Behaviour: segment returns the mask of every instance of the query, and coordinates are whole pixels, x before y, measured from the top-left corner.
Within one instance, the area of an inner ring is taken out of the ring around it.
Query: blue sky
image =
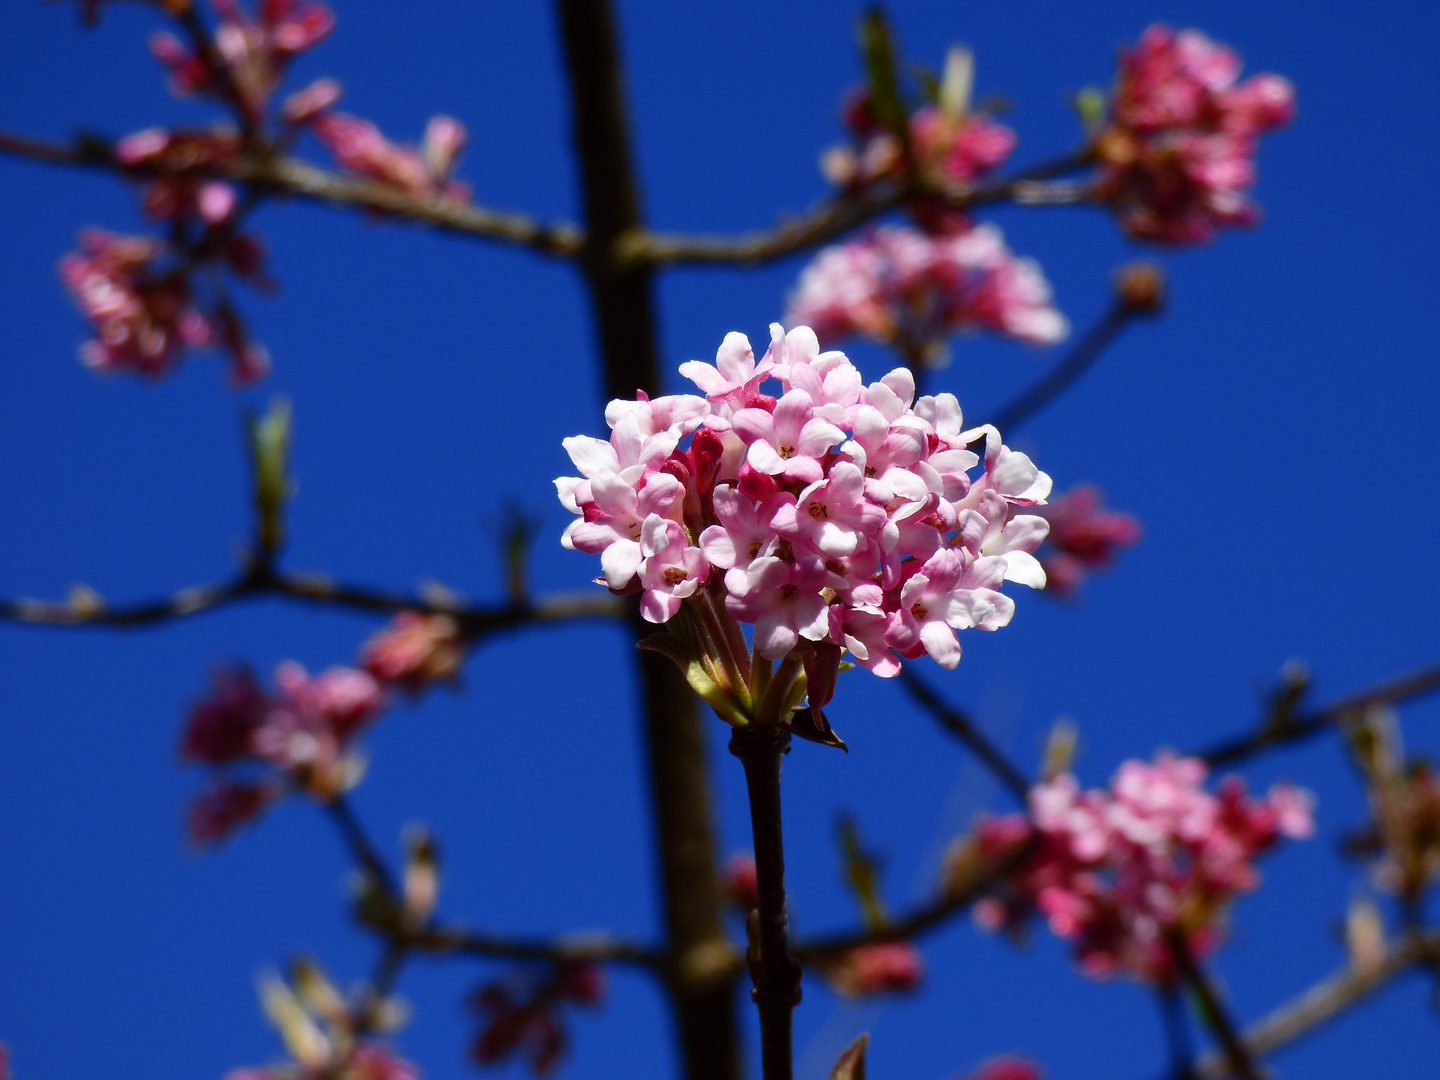
[[[915,1],[891,5],[908,54],[937,63],[953,40],[976,48],[979,93],[1007,98],[1023,164],[1069,147],[1077,132],[1065,95],[1109,79],[1115,46],[1155,19],[1200,27],[1298,84],[1299,118],[1260,153],[1264,226],[1196,251],[1160,255],[1173,283],[1167,318],[1131,330],[1071,395],[1030,424],[1019,443],[1064,486],[1088,479],[1145,522],[1146,540],[1073,606],[1026,595],[1004,633],[968,635],[958,671],[931,679],[1029,767],[1058,714],[1078,720],[1083,781],[1102,783],[1124,757],[1203,744],[1252,722],[1258,695],[1290,656],[1310,663],[1322,698],[1437,659],[1440,437],[1434,315],[1440,224],[1434,198],[1437,8],[1425,4],[1059,3],[991,6]],[[85,330],[53,271],[81,224],[136,228],[134,194],[110,178],[0,159],[4,391],[0,402],[0,594],[59,596],[78,581],[119,602],[227,575],[247,528],[240,411],[283,391],[296,410],[291,566],[403,589],[430,576],[478,600],[502,595],[503,577],[490,526],[511,495],[546,518],[534,565],[537,589],[581,588],[596,568],[555,542],[564,519],[549,482],[568,468],[559,439],[599,427],[598,380],[585,297],[568,268],[527,255],[293,202],[258,214],[282,291],[244,304],[276,367],[260,388],[232,393],[217,362],[200,357],[158,386],[95,378],[74,357]],[[196,855],[181,842],[180,813],[200,779],[175,759],[179,721],[219,661],[344,663],[375,621],[265,602],[139,633],[0,627],[0,1021],[19,1079],[208,1077],[279,1054],[252,996],[253,972],[306,951],[347,983],[368,970],[371,945],[347,924],[342,852],[312,806],[286,804],[219,854]],[[468,664],[464,691],[397,706],[366,740],[373,761],[356,806],[393,851],[405,822],[428,822],[448,851],[442,912],[480,926],[538,932],[587,927],[651,935],[657,915],[627,648],[611,627],[526,632],[485,646]],[[816,154],[840,135],[835,107],[857,75],[850,4],[631,2],[619,5],[647,214],[660,228],[742,231],[822,195]],[[473,134],[461,171],[483,202],[561,218],[578,213],[557,50],[549,5],[354,2],[338,3],[339,28],[295,73],[340,77],[351,109],[410,139],[434,111],[458,115]],[[1033,1054],[1056,1080],[1155,1075],[1164,1059],[1158,1015],[1140,987],[1084,980],[1046,933],[1020,951],[960,923],[926,941],[927,986],[905,1002],[844,1006],[812,982],[797,1017],[802,1076],[819,1077],[848,1038],[871,1029],[874,1074],[945,1078],[1001,1051]],[[803,930],[848,926],[856,916],[840,885],[830,825],[846,809],[889,859],[885,887],[894,907],[924,895],[944,841],[1005,796],[891,686],[855,673],[831,712],[852,753],[800,746],[785,767],[787,843],[795,920]],[[1254,1018],[1341,963],[1335,924],[1361,878],[1335,855],[1336,840],[1363,815],[1361,794],[1333,739],[1258,760],[1245,772],[1256,787],[1284,775],[1318,791],[1320,835],[1265,860],[1266,887],[1240,903],[1218,967],[1239,1015]],[[0,15],[0,127],[60,138],[83,126],[114,134],[208,115],[170,97],[142,41],[155,20],[138,5],[119,5],[89,34],[67,6],[23,0]],[[1275,1060],[1287,1076],[1431,1076],[1440,1046],[1429,984],[1412,977]],[[666,364],[710,356],[728,329],[762,339],[802,261],[755,272],[682,270],[659,285]],[[1014,250],[1041,260],[1065,312],[1082,328],[1104,308],[1109,270],[1137,253],[1097,210],[1008,210],[993,213]],[[656,988],[622,973],[600,1011],[576,1017],[566,1077],[670,1075],[674,1062]],[[490,968],[420,961],[401,984],[417,1015],[398,1043],[433,1078],[466,1076],[464,995]],[[1050,358],[1017,345],[973,339],[936,381],[978,416],[1030,381]],[[709,727],[724,851],[748,847],[742,783],[716,720]],[[1411,745],[1436,747],[1434,702],[1405,710]],[[879,350],[853,349],[863,371],[883,371]]]

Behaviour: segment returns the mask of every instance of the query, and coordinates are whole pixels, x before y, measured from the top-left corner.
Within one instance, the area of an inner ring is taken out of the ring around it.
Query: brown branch
[[[1347,965],[1246,1029],[1241,1039],[1247,1051],[1256,1056],[1268,1053],[1290,1043],[1360,1001],[1395,977],[1419,964],[1440,962],[1440,931],[1408,935],[1392,947],[1381,962],[1372,969],[1362,971]],[[1235,1074],[1225,1056],[1213,1051],[1200,1056],[1193,1065],[1194,1074],[1207,1080],[1218,1080]]]
[[[1440,691],[1440,663],[1388,680],[1358,693],[1331,703],[1311,713],[1293,716],[1287,711],[1270,716],[1252,733],[1223,742],[1196,754],[1212,766],[1234,764],[1270,747],[1304,739],[1320,733],[1350,717],[1376,706],[1394,704]]]
[[[949,705],[926,683],[907,666],[902,668],[899,680],[915,701],[930,713],[943,727],[966,745],[1024,807],[1027,803],[1031,782],[985,735],[969,717]]]
[[[1205,971],[1192,954],[1182,929],[1176,928],[1166,934],[1167,942],[1184,981],[1196,995],[1202,1016],[1220,1044],[1229,1070],[1242,1080],[1265,1080],[1265,1075],[1254,1059],[1255,1055],[1241,1038],[1216,988]]]
[[[479,932],[456,926],[441,926],[416,933],[408,939],[408,944],[416,950],[434,955],[463,954],[491,958],[544,961],[557,964],[585,962],[630,964],[658,971],[664,966],[664,955],[650,947],[604,934],[570,934],[548,939],[531,939]]]
[[[1007,435],[1043,409],[1073,384],[1097,359],[1137,312],[1117,302],[1071,349],[1068,353],[1032,385],[1002,407],[986,421]]]
[[[420,198],[379,182],[332,172],[293,158],[241,157],[228,167],[216,168],[216,175],[251,185],[259,192],[300,197],[333,206],[362,209],[450,232],[511,243],[548,254],[573,257],[584,247],[583,231],[566,222],[543,223],[524,214],[439,198]],[[154,176],[154,169],[123,167],[117,162],[107,141],[91,136],[82,136],[72,145],[48,142],[0,131],[0,152],[48,163],[106,168],[128,176]]]
[[[410,610],[454,617],[467,639],[478,640],[494,632],[529,625],[593,618],[617,618],[627,610],[627,602],[604,592],[560,593],[519,604],[481,606],[447,603],[420,596],[334,582],[324,575],[270,572],[243,574],[231,580],[186,588],[162,599],[112,606],[91,598],[67,603],[29,599],[0,600],[0,620],[55,626],[124,628],[151,626],[231,605],[239,601],[269,596],[319,605],[329,605],[382,613]]]

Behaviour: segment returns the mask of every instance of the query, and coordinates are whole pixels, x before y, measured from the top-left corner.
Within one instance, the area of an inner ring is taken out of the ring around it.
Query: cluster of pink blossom
[[[369,673],[339,666],[312,677],[297,663],[285,662],[275,669],[275,691],[267,694],[247,668],[228,668],[217,671],[210,695],[192,707],[180,750],[181,758],[216,769],[209,789],[192,804],[188,821],[191,838],[202,843],[219,841],[288,790],[301,790],[324,802],[333,799],[358,782],[364,763],[351,744],[360,731],[381,712],[386,702],[383,688]]]
[[[466,129],[459,121],[444,115],[433,116],[427,125],[421,145],[417,148],[395,144],[388,140],[372,122],[342,113],[319,110],[308,118],[312,133],[326,146],[343,169],[423,198],[439,198],[460,204],[470,200],[469,187],[449,177],[467,137]]]
[[[1049,522],[1050,530],[1037,556],[1045,571],[1048,589],[1058,595],[1068,595],[1077,591],[1087,573],[1112,565],[1118,549],[1135,543],[1141,535],[1140,523],[1130,515],[1105,509],[1099,490],[1090,485],[1079,485],[1052,499],[1036,511]]]
[[[114,149],[115,160],[124,167],[156,174],[146,185],[142,205],[147,215],[155,220],[180,222],[197,220],[207,227],[224,223],[236,209],[237,195],[231,184],[214,176],[215,172],[233,164],[240,152],[242,143],[238,131],[222,128],[206,131],[171,131],[151,127],[119,140]]]
[[[1221,226],[1252,224],[1259,214],[1243,192],[1254,182],[1254,158],[1259,136],[1287,122],[1294,113],[1292,84],[1278,75],[1264,73],[1237,84],[1241,63],[1234,52],[1193,30],[1178,32],[1156,24],[1147,29],[1136,46],[1122,52],[1109,123],[1094,143],[1099,166],[1096,193],[1116,206],[1122,226],[1133,235],[1175,244],[1208,241]]]
[[[455,680],[465,656],[465,642],[458,623],[451,616],[407,610],[398,613],[389,625],[370,638],[361,649],[359,665],[379,682],[398,685],[411,693],[418,693],[430,682]]]
[[[981,1065],[974,1073],[970,1074],[967,1080],[1043,1080],[1043,1076],[1038,1067],[1028,1060],[1011,1056],[1002,1056],[990,1060]]]
[[[293,988],[274,974],[262,978],[259,988],[263,1007],[279,1033],[291,1060],[273,1065],[232,1069],[224,1080],[419,1080],[419,1071],[413,1064],[399,1057],[383,1043],[360,1034],[361,1030],[392,1029],[403,1023],[404,1008],[394,1001],[364,1002],[358,1005],[346,1001],[315,964],[303,960],[297,966]]]
[[[815,333],[804,325],[786,333],[775,323],[769,349],[759,364],[744,334],[727,334],[713,365],[693,360],[679,369],[706,394],[612,401],[606,410],[610,439],[576,436],[564,443],[581,476],[556,480],[560,500],[576,517],[563,536],[564,546],[600,555],[605,583],[615,592],[642,592],[641,612],[654,624],[671,620],[686,602],[754,626],[754,648],[767,661],[795,654],[809,662],[811,706],[827,702],[842,648],[869,669],[885,677],[899,672],[900,660],[926,654],[952,669],[961,657],[955,629],[996,629],[1010,622],[1014,601],[998,591],[1005,579],[1043,588],[1044,573],[1032,553],[1048,532],[1045,519],[1022,510],[1044,502],[1052,483],[1025,455],[1006,448],[993,426],[966,430],[958,401],[949,393],[915,399],[913,375],[903,367],[868,385],[842,352],[821,352]],[[772,379],[778,382],[778,397],[762,389]],[[968,447],[983,443],[983,459]]]
[[[1313,833],[1312,798],[1302,790],[1277,782],[1263,799],[1250,798],[1239,777],[1227,777],[1213,795],[1202,788],[1208,770],[1202,760],[1160,753],[1152,765],[1134,759],[1122,764],[1108,789],[1083,791],[1068,773],[1033,788],[1029,814],[984,820],[973,840],[987,865],[1001,864],[1027,845],[1030,849],[1000,887],[976,905],[976,918],[989,929],[1017,928],[1036,910],[1045,916],[1054,934],[1073,941],[1081,969],[1098,978],[1122,971],[1159,985],[1174,985],[1178,970],[1170,936],[1179,934],[1195,957],[1205,956],[1218,943],[1221,917],[1233,896],[1254,889],[1259,879],[1252,860],[1283,837],[1302,838]]]
[[[854,335],[867,337],[931,361],[943,355],[943,341],[953,332],[983,328],[1035,344],[1053,344],[1069,331],[1065,317],[1053,306],[1051,290],[1037,262],[1012,255],[996,226],[955,218],[934,232],[906,226],[881,226],[857,239],[822,250],[803,272],[789,302],[788,321],[812,326],[823,344]]]
[[[172,90],[179,96],[202,94],[234,104],[252,124],[264,118],[271,97],[295,57],[321,41],[335,26],[334,14],[322,4],[303,0],[256,0],[256,13],[250,14],[235,0],[210,0],[218,19],[211,44],[204,52],[194,49],[169,32],[161,31],[152,36],[150,46],[154,55],[170,70]]]
[[[926,105],[912,114],[909,121],[910,150],[921,172],[938,181],[965,183],[1005,162],[1017,142],[1013,131],[982,113],[962,111],[957,115],[937,105]],[[822,158],[822,169],[828,179],[839,186],[859,187],[885,177],[903,177],[908,169],[900,139],[875,113],[868,91],[854,93],[843,110],[842,117],[853,138],[851,146],[831,148]]]
[[[231,358],[231,378],[239,385],[255,380],[269,369],[268,353],[248,337],[236,311],[222,302],[206,312],[196,302],[189,275],[183,265],[163,266],[164,243],[152,238],[116,235],[94,228],[81,231],[81,250],[62,257],[59,274],[93,329],[95,338],[81,346],[80,356],[86,365],[101,372],[126,371],[155,378],[169,372],[187,347],[222,346]],[[227,246],[223,255],[236,266],[253,267],[255,258],[250,244],[240,237],[238,242]]]
[[[814,962],[818,971],[830,987],[843,997],[855,998],[887,993],[901,993],[917,988],[924,976],[924,965],[918,949],[911,942],[900,940],[865,944],[836,955],[817,958]]]
[[[604,990],[603,970],[593,963],[562,964],[540,975],[533,971],[519,971],[507,979],[485,985],[471,999],[472,1007],[485,1023],[471,1047],[471,1059],[480,1066],[498,1064],[513,1055],[524,1055],[534,1075],[545,1075],[557,1065],[566,1048],[566,1034],[559,1015],[560,1007],[567,1003],[590,1006],[599,1002]]]

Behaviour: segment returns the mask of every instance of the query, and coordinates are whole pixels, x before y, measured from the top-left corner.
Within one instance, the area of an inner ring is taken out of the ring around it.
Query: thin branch
[[[627,608],[625,601],[604,592],[558,593],[526,603],[486,606],[456,604],[381,589],[338,583],[323,575],[273,572],[243,574],[231,580],[186,588],[162,599],[112,606],[93,599],[65,602],[24,599],[0,600],[0,620],[67,627],[98,627],[121,628],[151,626],[259,597],[279,597],[300,602],[384,613],[408,610],[453,616],[467,639],[478,640],[494,632],[534,624],[621,616]]]
[[[1408,935],[1390,949],[1383,960],[1372,969],[1362,971],[1350,966],[1340,969],[1245,1030],[1241,1041],[1251,1055],[1266,1054],[1292,1042],[1360,1001],[1395,977],[1419,964],[1440,962],[1440,931]],[[1212,1051],[1199,1057],[1193,1067],[1194,1074],[1207,1080],[1217,1080],[1234,1074],[1225,1056]]]
[[[511,243],[548,254],[570,257],[577,255],[584,244],[583,231],[567,222],[544,223],[521,213],[452,201],[440,197],[420,198],[379,182],[328,171],[294,158],[241,157],[228,167],[216,167],[216,174],[271,194],[291,195],[334,206],[362,209],[451,232]],[[154,170],[124,167],[117,162],[108,143],[93,136],[82,136],[71,146],[0,131],[0,152],[49,163],[105,168],[130,176],[154,175]]]
[[[1036,382],[1002,407],[986,421],[1007,435],[1043,409],[1068,388],[1094,363],[1136,313],[1122,303],[1117,303],[1071,348],[1070,352],[1050,369]]]
[[[1440,663],[1408,674],[1393,678],[1350,696],[1331,703],[1311,713],[1292,716],[1286,712],[1268,718],[1254,732],[1221,743],[1197,754],[1213,767],[1233,764],[1269,747],[1301,740],[1320,733],[1346,719],[1376,706],[1395,704],[1440,691]]]
[[[1197,996],[1202,1016],[1220,1044],[1229,1070],[1242,1080],[1265,1080],[1265,1075],[1255,1061],[1253,1052],[1241,1038],[1218,992],[1205,971],[1192,954],[1182,930],[1176,930],[1166,935],[1170,950],[1185,981]]]
[[[341,794],[323,805],[340,833],[352,857],[364,870],[374,886],[382,892],[388,904],[392,904],[399,895],[396,879],[369,838],[347,799]]]
[[[801,960],[847,953],[865,945],[902,940],[910,940],[941,926],[954,916],[967,910],[994,885],[1012,872],[1033,852],[1033,840],[1018,846],[1016,850],[963,889],[940,894],[899,917],[888,920],[884,926],[801,939],[792,947],[792,955]]]
[[[899,680],[916,702],[929,712],[944,728],[963,742],[997,778],[1023,806],[1028,799],[1031,782],[984,734],[970,718],[948,704],[906,665],[900,672]]]
[[[456,926],[441,926],[412,935],[408,943],[416,950],[434,955],[467,954],[480,957],[546,961],[558,964],[584,962],[623,963],[659,970],[664,966],[664,955],[649,947],[605,934],[576,934],[547,939],[531,939],[479,932]]]

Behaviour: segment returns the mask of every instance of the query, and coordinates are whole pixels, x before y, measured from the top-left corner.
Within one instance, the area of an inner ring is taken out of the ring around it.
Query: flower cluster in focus
[[[211,767],[214,771],[209,788],[191,806],[188,821],[190,836],[201,844],[221,841],[236,827],[256,817],[271,801],[291,790],[302,791],[321,801],[331,801],[357,783],[363,770],[363,761],[351,745],[356,736],[381,713],[386,701],[382,686],[367,672],[337,666],[312,677],[299,665],[288,661],[276,667],[274,692],[265,691],[247,668],[227,668],[216,673],[211,694],[193,707],[179,748],[182,759]]]
[[[652,623],[666,623],[689,606],[688,640],[669,649],[707,700],[731,723],[749,723],[766,688],[754,682],[748,650],[734,622],[751,624],[757,657],[805,666],[812,709],[829,702],[842,650],[882,677],[899,673],[901,659],[929,654],[947,668],[960,661],[955,629],[998,629],[1012,618],[1015,603],[998,590],[1006,580],[1043,588],[1044,573],[1033,555],[1049,526],[1028,508],[1044,503],[1052,484],[1026,455],[1007,449],[994,427],[967,429],[954,395],[915,397],[914,377],[903,367],[868,385],[842,352],[821,352],[814,331],[802,326],[785,333],[775,324],[769,349],[758,363],[744,334],[727,334],[713,365],[693,360],[679,369],[706,394],[611,402],[605,414],[613,432],[608,440],[576,436],[564,444],[581,475],[555,481],[562,502],[576,517],[563,536],[564,546],[600,555],[605,583],[615,592],[641,592],[641,613]]]
[[[1147,29],[1134,47],[1122,52],[1107,126],[1095,137],[1094,150],[1099,166],[1095,193],[1116,207],[1122,227],[1132,235],[1174,244],[1200,243],[1211,238],[1220,227],[1254,223],[1259,213],[1244,193],[1254,182],[1254,161],[1259,136],[1289,121],[1295,109],[1291,83],[1275,74],[1261,74],[1237,83],[1241,64],[1234,52],[1193,30],[1178,32],[1156,24]]]
[[[957,331],[986,329],[1033,344],[1054,344],[1069,330],[1065,317],[1053,306],[1050,288],[1037,262],[1013,256],[994,225],[972,225],[965,218],[951,217],[929,232],[909,226],[882,226],[853,241],[823,249],[802,274],[790,299],[787,320],[813,327],[821,342],[827,344],[855,334],[895,347],[914,360],[933,364],[944,362],[944,339]]]
[[[1019,929],[1031,913],[1043,914],[1054,934],[1073,941],[1081,969],[1096,978],[1122,972],[1158,985],[1173,985],[1178,975],[1172,941],[1178,936],[1194,957],[1204,957],[1219,941],[1221,919],[1231,898],[1259,884],[1253,859],[1283,837],[1304,838],[1313,832],[1310,795],[1286,784],[1275,784],[1263,799],[1248,796],[1239,777],[1227,777],[1213,794],[1203,788],[1207,770],[1202,760],[1161,753],[1151,765],[1134,759],[1121,766],[1108,789],[1082,791],[1069,773],[1034,787],[1030,797],[1030,814],[988,819],[951,851],[949,870],[953,884],[974,873],[974,865],[997,866],[1019,855],[1019,861],[1000,886],[975,906],[977,920],[991,929]]]
[[[551,1072],[559,1062],[566,1048],[566,1034],[560,1018],[560,1007],[568,1003],[591,1007],[599,1002],[604,992],[604,976],[599,966],[592,963],[563,964],[542,970],[522,969],[505,979],[487,984],[474,994],[470,1004],[485,1024],[471,1047],[471,1060],[482,1066],[502,1064],[513,1055],[523,1056],[536,1076]]]
[[[372,1031],[390,1031],[403,1025],[406,1011],[395,1001],[348,1002],[315,964],[303,960],[295,966],[291,985],[272,973],[260,979],[259,989],[262,1005],[280,1035],[291,1060],[273,1065],[233,1069],[225,1080],[410,1080],[420,1080],[416,1066],[395,1055],[388,1047],[366,1034]]]

